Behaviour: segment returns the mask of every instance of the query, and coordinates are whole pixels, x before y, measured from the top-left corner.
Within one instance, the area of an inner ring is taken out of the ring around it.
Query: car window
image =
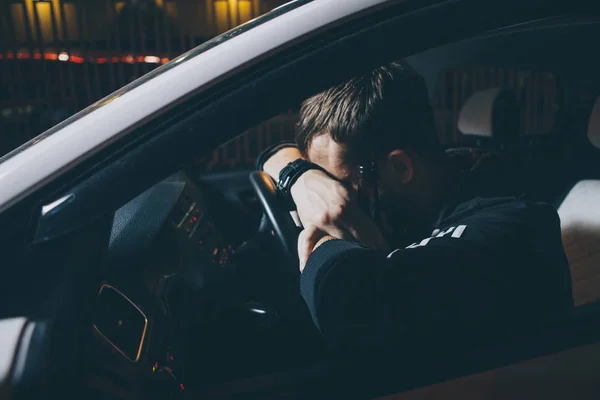
[[[499,87],[507,88],[514,91],[517,99],[522,104],[519,128],[522,135],[549,135],[555,126],[555,114],[559,107],[559,83],[555,73],[516,67],[478,66],[452,68],[442,71],[436,81],[429,82],[433,92],[431,100],[438,134],[441,143],[446,146],[460,146],[468,143],[458,127],[458,122],[462,106],[473,93]],[[229,142],[219,147],[208,157],[202,157],[194,162],[201,172],[215,172],[253,167],[255,159],[261,151],[271,145],[284,140],[294,140],[294,126],[298,119],[298,106],[252,128]]]

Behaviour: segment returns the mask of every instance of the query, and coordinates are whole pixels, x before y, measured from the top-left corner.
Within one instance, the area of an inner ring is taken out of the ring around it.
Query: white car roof
[[[249,63],[267,53],[327,25],[390,0],[316,0],[312,2],[293,1],[254,21],[248,23],[199,46],[84,110],[0,159],[0,212],[74,165],[128,133],[142,121],[198,90],[202,90],[239,67]]]

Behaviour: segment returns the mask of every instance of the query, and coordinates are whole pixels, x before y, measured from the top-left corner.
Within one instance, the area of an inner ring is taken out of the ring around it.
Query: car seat
[[[510,89],[494,88],[473,93],[462,106],[458,121],[458,130],[469,139],[468,144],[473,146],[485,148],[496,151],[509,152],[515,149],[520,133],[520,120],[521,116],[519,104],[516,98],[516,93]]]
[[[561,224],[563,245],[570,264],[573,287],[573,293],[575,305],[592,302],[600,299],[600,150],[600,97],[597,97],[588,121],[586,148],[581,150],[582,156],[578,159],[565,160],[565,164],[571,163],[580,171],[579,175],[558,208]]]

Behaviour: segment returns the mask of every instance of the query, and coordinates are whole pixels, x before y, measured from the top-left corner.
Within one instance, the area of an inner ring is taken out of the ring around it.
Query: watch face
[[[297,179],[304,172],[310,169],[312,169],[314,164],[302,159],[298,159],[291,162],[284,167],[280,173],[279,179],[276,186],[278,194],[284,207],[289,211],[295,210],[296,206],[291,196],[290,189]]]

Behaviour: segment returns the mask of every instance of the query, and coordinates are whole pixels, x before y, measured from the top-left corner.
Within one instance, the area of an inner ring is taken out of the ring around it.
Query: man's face
[[[330,138],[326,133],[315,137],[307,151],[309,160],[324,168],[339,180],[355,190],[358,190],[358,168],[359,162],[355,160],[345,148]],[[378,162],[379,179],[377,183],[378,189],[378,206],[385,221],[376,221],[381,222],[387,227],[399,227],[406,218],[407,207],[403,206],[404,204],[402,193],[398,186],[400,179],[386,160]]]

